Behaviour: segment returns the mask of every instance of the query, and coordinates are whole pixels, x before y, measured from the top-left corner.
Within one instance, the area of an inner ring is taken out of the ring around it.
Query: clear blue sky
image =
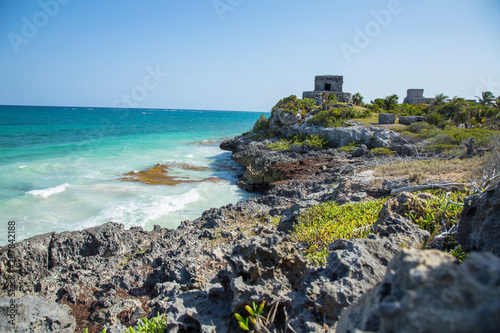
[[[350,1],[306,0],[145,0],[43,0],[39,1],[0,0],[0,104],[72,106],[134,106],[138,107],[268,111],[280,98],[313,89],[314,75],[335,74],[344,76],[344,91],[362,93],[366,101],[396,93],[402,102],[408,88],[425,88],[425,96],[432,97],[437,93],[472,98],[480,91],[489,90],[500,96],[500,0],[357,0]]]

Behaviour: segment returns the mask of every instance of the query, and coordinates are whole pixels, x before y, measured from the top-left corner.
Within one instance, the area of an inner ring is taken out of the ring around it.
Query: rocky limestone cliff
[[[438,290],[440,281],[459,281],[469,273],[467,288],[457,298],[460,302],[443,304],[442,314],[461,314],[475,324],[483,317],[486,332],[499,316],[497,266],[492,255],[470,255],[466,265],[458,265],[448,256],[417,250],[429,234],[410,222],[405,215],[408,204],[419,196],[403,193],[387,202],[369,236],[363,239],[337,240],[330,244],[328,261],[321,267],[310,266],[303,258],[300,245],[293,242],[288,235],[301,211],[325,201],[344,203],[388,196],[392,189],[408,185],[408,180],[375,180],[370,172],[352,173],[377,163],[373,158],[355,157],[332,150],[302,152],[271,152],[262,144],[240,137],[223,143],[222,147],[232,151],[234,158],[251,170],[243,178],[246,185],[262,191],[263,195],[237,204],[209,210],[195,221],[185,221],[175,230],[157,227],[151,232],[138,227],[125,230],[123,225],[114,222],[81,231],[44,234],[16,243],[14,249],[0,248],[0,292],[3,303],[11,301],[9,287],[15,286],[16,304],[31,314],[17,317],[16,326],[1,327],[4,332],[14,332],[17,328],[34,327],[49,331],[81,329],[88,326],[90,332],[99,332],[105,326],[111,333],[124,331],[125,326],[133,325],[142,317],[166,313],[168,332],[192,331],[209,332],[234,332],[239,330],[234,316],[235,312],[245,313],[244,305],[267,300],[268,309],[276,304],[277,312],[274,329],[291,328],[297,332],[331,332],[337,324],[340,332],[368,331],[395,332],[412,324],[411,314],[419,315],[419,307],[433,302],[431,290]],[[451,323],[449,316],[428,321],[440,329]],[[493,212],[497,201],[485,200],[479,205],[482,211]],[[463,219],[474,219],[479,210],[470,208]],[[41,302],[47,302],[46,312],[32,311]],[[498,197],[499,188],[482,196],[486,198]],[[477,199],[471,199],[470,206],[476,207]]]

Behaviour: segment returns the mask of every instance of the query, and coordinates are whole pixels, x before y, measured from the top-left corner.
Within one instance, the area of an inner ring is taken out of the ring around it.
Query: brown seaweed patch
[[[167,165],[163,164],[158,164],[148,169],[128,172],[121,177],[120,180],[125,181],[139,182],[150,185],[168,185],[172,186],[184,183],[193,183],[209,181],[214,183],[220,181],[220,179],[216,177],[210,177],[198,180],[192,180],[186,177],[181,177],[169,174],[174,167],[188,170],[199,171],[205,171],[211,169],[208,167],[202,167],[185,164],[171,164]]]

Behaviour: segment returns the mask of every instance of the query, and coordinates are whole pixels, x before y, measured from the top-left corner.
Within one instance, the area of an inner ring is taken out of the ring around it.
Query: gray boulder
[[[41,298],[33,296],[28,296],[21,298],[0,298],[0,331],[6,333],[10,332],[23,333],[34,332],[41,333],[50,332],[71,333],[75,331],[76,327],[76,322],[74,317],[68,314],[69,307],[52,302],[48,302]],[[14,307],[16,314],[11,315]]]
[[[269,124],[271,128],[279,128],[282,126],[290,126],[298,123],[302,118],[300,114],[298,113],[295,114],[290,112],[284,111],[282,109],[278,109],[280,110],[273,111],[271,116],[269,120]]]
[[[234,294],[232,306],[233,310],[237,312],[243,310],[245,305],[266,300],[268,304],[286,299],[286,295],[290,293],[303,276],[307,268],[306,262],[301,257],[299,253],[290,240],[286,238],[283,234],[278,233],[270,237],[255,237],[250,242],[239,245],[233,248],[232,254],[227,256],[227,260],[232,269],[232,273],[231,288]]]
[[[427,118],[423,116],[400,116],[399,119],[399,124],[408,125],[410,125],[417,122],[423,122],[427,121]]]
[[[352,157],[360,157],[365,155],[369,153],[369,150],[366,145],[362,144],[359,147],[352,152]]]
[[[379,116],[379,124],[395,124],[396,118],[397,117],[396,114],[388,113],[380,113]]]
[[[342,312],[337,328],[336,333],[353,332],[464,332],[497,332],[500,324],[500,259],[489,253],[471,253],[463,265],[458,265],[453,257],[437,250],[405,250],[397,254],[387,268],[387,272],[382,282],[359,299],[357,303]]]
[[[481,194],[466,198],[459,225],[457,238],[464,251],[489,251],[500,257],[500,182],[494,186]]]

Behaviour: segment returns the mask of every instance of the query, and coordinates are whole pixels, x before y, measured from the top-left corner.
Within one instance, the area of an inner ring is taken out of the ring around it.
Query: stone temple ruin
[[[424,90],[425,89],[408,89],[407,92],[407,96],[403,99],[403,104],[431,104],[434,102],[434,98],[427,98],[423,96]]]
[[[352,93],[346,93],[342,91],[343,81],[343,76],[329,75],[324,75],[320,76],[315,76],[315,86],[314,91],[307,91],[303,92],[302,98],[310,98],[316,100],[317,105],[322,102],[322,93],[332,93],[337,96],[338,101],[346,103],[352,103]]]

